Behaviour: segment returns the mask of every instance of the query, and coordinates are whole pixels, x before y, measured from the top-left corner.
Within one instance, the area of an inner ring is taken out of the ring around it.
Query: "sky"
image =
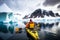
[[[60,13],[60,0],[0,0],[0,12],[2,12],[6,11],[4,12],[8,11],[9,12],[13,11],[15,13],[20,13],[20,14],[24,13],[24,15],[27,15],[31,13],[37,9],[40,8],[48,11],[51,10],[55,13],[57,12]],[[4,8],[4,6],[5,6],[5,7]],[[7,9],[8,10],[6,10],[6,9]]]

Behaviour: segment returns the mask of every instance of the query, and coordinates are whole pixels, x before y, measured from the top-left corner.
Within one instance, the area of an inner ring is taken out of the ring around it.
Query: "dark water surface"
[[[9,33],[1,33],[0,31],[0,40],[28,40],[28,38],[26,34],[26,31],[21,32],[23,33],[16,33],[18,34],[14,33],[13,34]],[[39,31],[39,34],[40,40],[60,40],[60,36],[56,34],[50,32],[44,31]]]

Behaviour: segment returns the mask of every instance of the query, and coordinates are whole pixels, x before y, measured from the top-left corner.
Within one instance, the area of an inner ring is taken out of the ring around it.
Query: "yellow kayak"
[[[30,29],[26,28],[26,30],[29,34],[30,35],[35,39],[33,40],[38,40],[39,39],[38,32],[36,31],[31,31]]]

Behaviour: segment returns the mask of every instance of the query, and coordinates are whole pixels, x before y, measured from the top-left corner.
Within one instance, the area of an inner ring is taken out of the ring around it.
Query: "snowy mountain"
[[[51,16],[52,17],[60,17],[59,13],[55,13],[52,11],[48,11],[40,9],[38,9],[34,11],[30,16],[31,17],[28,17],[28,15],[25,16],[24,19],[26,18],[37,18],[35,17],[41,18],[39,17],[44,18],[45,16],[49,17]]]

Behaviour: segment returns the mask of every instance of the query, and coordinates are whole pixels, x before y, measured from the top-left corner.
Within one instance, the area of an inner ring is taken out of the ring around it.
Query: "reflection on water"
[[[0,39],[9,40],[28,40],[28,38],[26,34],[26,33],[25,29],[22,33],[16,33],[18,34],[14,33],[13,34],[9,33],[4,33],[0,32]],[[60,35],[58,31],[57,34],[52,33],[47,31],[39,31],[39,34],[40,40],[59,40],[60,39]],[[60,31],[60,30],[59,29],[59,31]]]

